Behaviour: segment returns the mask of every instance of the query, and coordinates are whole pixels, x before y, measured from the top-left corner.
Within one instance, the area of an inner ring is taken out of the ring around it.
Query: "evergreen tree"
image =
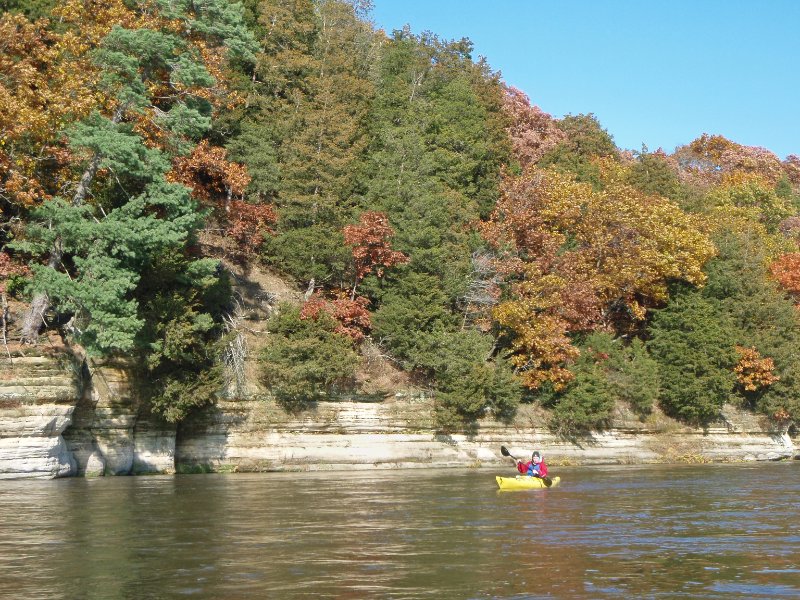
[[[328,399],[334,391],[343,389],[352,383],[358,356],[353,349],[351,340],[346,336],[335,333],[338,323],[322,310],[315,318],[303,318],[298,308],[283,304],[268,324],[270,339],[262,354],[262,377],[275,397],[286,409],[296,411],[307,407],[315,401]]]
[[[338,0],[267,0],[257,6],[261,48],[253,74],[253,83],[246,86],[252,99],[250,107],[239,116],[241,122],[232,126],[233,136],[228,144],[233,159],[242,161],[252,169],[254,175],[250,190],[260,201],[275,200],[279,214],[277,236],[267,241],[264,254],[269,261],[299,280],[342,284],[344,260],[340,229],[352,219],[357,199],[355,178],[366,143],[366,118],[373,91],[369,73],[375,46],[374,34],[369,25],[358,18],[357,9],[352,3]]]
[[[800,324],[796,307],[767,275],[765,267],[768,257],[764,252],[770,243],[754,228],[749,231],[720,231],[716,240],[720,255],[708,265],[708,282],[704,294],[720,302],[722,308],[731,320],[735,331],[735,342],[738,346],[755,348],[761,356],[773,359],[778,380],[773,384],[749,393],[740,390],[740,400],[769,415],[784,412],[796,419],[800,414],[800,361],[796,351],[800,344]]]
[[[671,301],[665,308],[656,311],[650,330],[651,339],[648,344],[651,354],[658,363],[661,377],[661,389],[660,404],[666,413],[693,424],[704,424],[716,418],[722,405],[731,399],[735,382],[733,367],[736,361],[734,349],[735,336],[733,323],[718,300],[706,297],[701,291],[685,289],[671,295]]]
[[[599,168],[592,159],[606,157],[617,158],[618,151],[612,137],[600,124],[596,117],[592,113],[585,115],[568,115],[557,122],[558,128],[567,135],[567,140],[559,144],[554,148],[543,155],[538,164],[541,168],[552,168],[560,172],[570,173],[580,182],[589,183],[597,190],[602,189],[602,180]]]

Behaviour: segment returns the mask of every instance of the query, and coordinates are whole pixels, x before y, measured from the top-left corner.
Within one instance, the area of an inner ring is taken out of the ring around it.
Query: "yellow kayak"
[[[523,475],[513,477],[505,477],[497,476],[496,479],[500,490],[517,490],[538,489],[547,487],[541,478]],[[552,477],[552,485],[549,487],[556,487],[560,481],[560,476]]]

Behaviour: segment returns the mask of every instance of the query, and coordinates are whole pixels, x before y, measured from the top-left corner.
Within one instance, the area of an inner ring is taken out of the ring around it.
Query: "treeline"
[[[368,349],[377,349],[434,394],[439,425],[446,431],[468,427],[487,413],[509,420],[520,402],[537,402],[550,409],[550,427],[565,434],[604,427],[619,399],[644,418],[656,407],[688,423],[707,424],[727,401],[751,408],[786,426],[800,417],[800,330],[795,299],[800,292],[800,161],[707,134],[672,153],[620,150],[592,114],[552,119],[473,56],[470,41],[375,30],[364,0],[166,0],[91,2],[7,1],[0,22],[0,287],[5,308],[9,298],[28,308],[3,320],[4,336],[12,324],[24,343],[35,343],[44,329],[56,329],[94,354],[135,356],[153,411],[174,422],[213,400],[223,386],[223,351],[232,296],[228,273],[209,253],[209,245],[223,247],[229,260],[264,263],[308,291],[302,307],[282,306],[271,321],[262,361],[264,380],[285,408],[296,411],[351,385]]]

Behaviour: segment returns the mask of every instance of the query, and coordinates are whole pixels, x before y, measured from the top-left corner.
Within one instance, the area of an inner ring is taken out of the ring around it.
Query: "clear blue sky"
[[[408,23],[414,33],[429,30],[446,39],[468,37],[475,45],[475,58],[482,55],[506,82],[527,92],[533,103],[555,116],[593,112],[621,148],[640,149],[642,142],[651,150],[662,147],[669,152],[705,133],[722,135],[741,144],[765,147],[781,157],[800,153],[800,0],[374,0],[373,20],[388,33]]]

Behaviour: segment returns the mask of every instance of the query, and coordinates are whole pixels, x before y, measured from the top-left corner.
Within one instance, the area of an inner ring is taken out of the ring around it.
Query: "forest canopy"
[[[306,292],[302,306],[282,305],[270,321],[261,362],[263,380],[290,411],[356,386],[359,364],[371,347],[433,395],[440,429],[470,428],[486,414],[509,420],[520,402],[535,402],[549,410],[551,428],[567,434],[604,427],[619,402],[644,418],[655,409],[691,424],[708,424],[728,402],[762,413],[782,427],[800,420],[800,156],[785,158],[708,133],[673,150],[620,149],[593,113],[552,118],[473,53],[471,41],[375,28],[365,0],[109,0],[17,0],[0,4],[0,283],[3,339],[35,344],[51,331],[99,356],[134,356],[154,412],[173,423],[213,400],[224,386],[230,317],[235,303],[229,265],[259,265]]]

